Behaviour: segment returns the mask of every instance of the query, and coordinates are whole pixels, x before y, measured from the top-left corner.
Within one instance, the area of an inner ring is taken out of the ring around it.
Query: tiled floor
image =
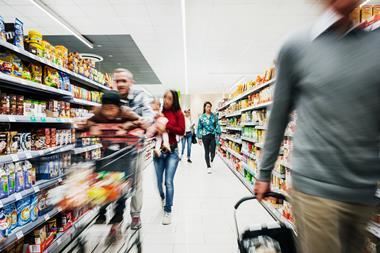
[[[143,239],[143,253],[226,253],[237,252],[235,227],[233,217],[233,206],[238,199],[249,194],[247,190],[217,156],[213,166],[214,172],[211,176],[207,174],[203,157],[203,151],[199,145],[193,145],[193,164],[188,164],[185,160],[180,163],[175,179],[175,195],[174,200],[173,223],[168,226],[161,225],[162,211],[160,199],[157,192],[153,165],[147,168],[144,173],[144,204],[142,215],[143,227],[142,231]],[[241,206],[239,213],[239,223],[243,229],[247,226],[259,223],[269,223],[274,221],[255,200]]]

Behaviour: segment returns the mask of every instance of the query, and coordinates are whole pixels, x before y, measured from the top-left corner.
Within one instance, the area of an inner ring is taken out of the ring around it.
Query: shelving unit
[[[244,149],[241,153],[245,156],[246,156],[251,159],[256,160],[256,156],[247,152],[245,152]]]
[[[70,101],[70,103],[75,104],[89,106],[99,106],[102,104],[95,102],[90,101],[74,98],[73,97]]]
[[[13,123],[41,123],[45,124],[49,123],[60,124],[70,124],[74,121],[70,118],[61,118],[41,117],[31,116],[15,115],[0,115],[0,122]]]
[[[236,131],[240,131],[243,129],[240,127],[227,126],[226,129],[229,130]]]
[[[226,136],[226,139],[236,143],[241,144],[242,142],[242,140],[240,139],[233,138],[229,136]]]
[[[92,145],[84,147],[79,147],[74,149],[73,152],[74,154],[78,154],[94,150],[102,147],[102,144],[94,144],[96,145]]]
[[[240,124],[244,127],[251,126],[255,126],[259,123],[255,122],[243,122]]]
[[[240,138],[244,141],[251,142],[251,143],[255,143],[258,141],[256,139],[243,136]]]
[[[227,152],[234,156],[235,157],[240,160],[244,159],[243,158],[240,154],[229,148],[226,148]]]
[[[243,111],[238,111],[231,113],[224,116],[224,117],[228,118],[240,116],[242,112]]]

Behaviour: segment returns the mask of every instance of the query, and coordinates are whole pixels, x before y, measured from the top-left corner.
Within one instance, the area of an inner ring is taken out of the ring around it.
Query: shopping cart
[[[296,253],[296,250],[293,230],[289,228],[282,222],[275,217],[273,217],[278,223],[270,227],[267,225],[254,226],[246,230],[242,233],[239,232],[237,217],[237,211],[240,205],[248,200],[252,200],[256,199],[256,196],[250,196],[241,199],[235,204],[234,209],[234,218],[236,227],[237,235],[237,240],[239,249],[241,253],[269,252],[278,253]],[[286,200],[286,197],[280,194],[271,192],[265,194],[265,198],[275,198],[281,200]],[[265,249],[269,249],[272,251],[262,251]]]

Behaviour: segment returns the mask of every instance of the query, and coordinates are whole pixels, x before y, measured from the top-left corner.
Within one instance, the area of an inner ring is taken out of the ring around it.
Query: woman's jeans
[[[182,149],[181,156],[185,155],[184,154],[186,141],[187,143],[187,158],[189,159],[191,158],[191,154],[192,138],[192,132],[188,132],[184,135],[186,136],[183,136],[182,141]]]
[[[210,168],[210,155],[211,157],[211,161],[212,163],[215,157],[216,145],[216,139],[214,134],[207,134],[209,135],[204,135],[202,138],[202,140],[205,152],[205,160],[208,168],[209,166]]]
[[[160,157],[154,157],[154,164],[156,172],[158,189],[162,200],[166,200],[164,208],[165,212],[171,213],[172,209],[174,193],[174,178],[178,165],[179,161],[178,152],[177,148],[171,151],[173,152],[162,153]],[[163,184],[164,174],[165,176],[165,185],[166,191],[164,192],[163,188]]]

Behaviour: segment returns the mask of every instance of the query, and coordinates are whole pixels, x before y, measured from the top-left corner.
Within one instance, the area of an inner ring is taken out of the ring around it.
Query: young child
[[[164,130],[168,121],[169,120],[165,117],[164,117],[160,110],[161,109],[161,105],[159,101],[160,100],[154,99],[151,103],[152,110],[156,113],[155,119],[155,123],[147,130],[147,135],[148,137],[152,137],[156,135],[158,129]],[[155,150],[154,148],[155,155],[159,157],[161,154],[161,147],[165,150],[166,150],[170,152],[171,151],[169,141],[169,137],[167,132],[165,132],[161,135],[157,135],[156,137]]]

